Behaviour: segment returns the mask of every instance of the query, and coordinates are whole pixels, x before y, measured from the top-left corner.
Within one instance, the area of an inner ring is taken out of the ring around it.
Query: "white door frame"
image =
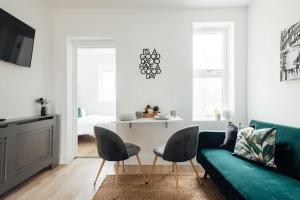
[[[111,37],[91,38],[73,37],[71,38],[67,38],[67,109],[67,116],[66,120],[67,128],[67,154],[68,160],[65,162],[67,163],[71,162],[73,158],[75,158],[78,152],[78,148],[77,125],[77,48],[116,48],[115,38]]]

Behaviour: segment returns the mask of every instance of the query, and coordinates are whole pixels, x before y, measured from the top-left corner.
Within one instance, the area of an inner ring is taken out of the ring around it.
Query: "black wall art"
[[[141,74],[146,74],[146,79],[155,79],[156,75],[160,74],[161,72],[160,65],[159,67],[161,55],[154,49],[152,52],[148,49],[143,49],[143,51],[141,55],[140,56],[140,63],[139,67]]]
[[[280,48],[281,52],[280,61],[280,77],[281,81],[284,81],[296,79],[300,79],[300,23],[298,23],[285,30],[281,32],[281,44]]]

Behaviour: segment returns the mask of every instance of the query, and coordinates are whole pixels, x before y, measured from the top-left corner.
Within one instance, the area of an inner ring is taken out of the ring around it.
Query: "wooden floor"
[[[78,137],[78,152],[77,156],[80,157],[98,157],[98,154],[96,146],[96,142],[94,137],[89,135],[81,135],[79,136]]]
[[[106,162],[98,181],[96,187],[94,187],[93,183],[100,165],[101,159],[97,158],[77,158],[67,165],[61,165],[53,169],[46,169],[41,172],[27,181],[21,184],[0,199],[16,200],[14,199],[23,200],[75,200],[88,200],[92,198],[106,176],[106,175],[115,174],[115,166],[113,162]],[[95,151],[95,142],[86,142],[81,147],[81,151],[91,152]],[[169,166],[157,166],[155,169],[155,173],[167,174],[171,172],[171,165]],[[125,166],[125,174],[135,174],[140,173],[139,167],[131,165],[129,166]],[[190,165],[179,166],[179,173],[194,173]],[[144,166],[144,170],[147,174],[150,172],[151,166]],[[119,173],[123,175],[122,167],[120,167]],[[197,166],[198,171],[202,171],[198,165]]]

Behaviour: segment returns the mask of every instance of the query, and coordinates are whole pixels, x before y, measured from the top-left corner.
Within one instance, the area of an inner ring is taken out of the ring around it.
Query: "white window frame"
[[[103,74],[107,72],[111,72],[114,73],[115,77],[114,86],[115,94],[116,92],[116,70],[109,70],[106,68],[104,68],[103,70],[101,66],[98,66],[98,93],[99,91],[98,100],[100,102],[114,102],[117,100],[113,101],[105,100],[103,92],[104,83],[103,82]],[[101,85],[101,89],[100,86],[100,84]],[[100,83],[101,81],[101,84]]]
[[[222,107],[225,108],[228,106],[229,91],[228,86],[228,78],[229,74],[228,69],[229,69],[228,64],[228,52],[229,48],[228,41],[228,27],[193,27],[193,37],[195,33],[196,34],[207,34],[220,33],[224,34],[224,48],[223,63],[224,69],[209,69],[205,70],[201,69],[196,69],[193,65],[193,79],[198,78],[221,78],[223,87],[222,88]],[[193,114],[193,121],[196,121],[208,119],[212,119],[212,116],[206,115],[201,115],[200,112],[197,116]],[[204,113],[207,114],[209,113]]]

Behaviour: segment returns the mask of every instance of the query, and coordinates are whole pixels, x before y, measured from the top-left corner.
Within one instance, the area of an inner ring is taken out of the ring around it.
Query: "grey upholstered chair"
[[[178,176],[177,163],[180,162],[184,162],[189,161],[200,182],[201,185],[202,183],[198,173],[192,161],[192,160],[196,155],[197,151],[199,131],[199,127],[197,126],[192,126],[194,127],[189,127],[181,130],[172,135],[167,142],[167,144],[157,147],[153,149],[155,156],[152,167],[149,177],[149,181],[153,173],[155,165],[156,162],[158,157],[162,158],[163,160],[168,161],[173,163],[172,168],[172,172],[174,172],[174,167],[175,169],[175,174],[177,194],[178,198],[179,198]]]
[[[117,163],[116,169],[115,188],[117,185],[118,174],[119,166],[119,162],[122,161],[126,160],[133,156],[136,156],[141,172],[143,173],[142,165],[140,159],[138,155],[141,149],[140,147],[134,144],[128,143],[124,143],[122,139],[115,133],[107,129],[100,127],[95,126],[94,131],[96,139],[98,153],[99,155],[103,160],[95,180],[94,185],[95,185],[103,167],[105,163],[105,161],[116,161]],[[123,171],[124,169],[124,162],[123,164]]]

